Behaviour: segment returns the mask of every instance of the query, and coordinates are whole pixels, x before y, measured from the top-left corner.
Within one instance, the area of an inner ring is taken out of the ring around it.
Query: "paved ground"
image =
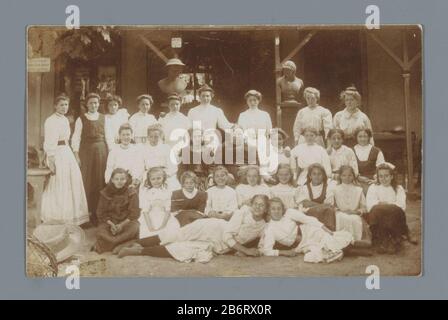
[[[414,246],[406,243],[403,251],[398,255],[377,255],[370,257],[345,257],[342,261],[330,264],[311,264],[303,262],[303,255],[291,258],[285,257],[264,257],[256,258],[228,256],[218,256],[207,264],[193,263],[187,264],[168,259],[148,257],[127,257],[122,260],[110,254],[99,255],[95,253],[87,253],[80,262],[84,262],[80,271],[84,276],[127,277],[211,277],[216,276],[227,277],[240,276],[269,277],[273,276],[290,277],[304,277],[311,276],[315,277],[328,276],[364,276],[366,267],[370,265],[377,265],[380,269],[381,275],[418,276],[421,271],[421,245]],[[412,233],[417,237],[421,238],[421,201],[408,202],[408,223]],[[88,230],[87,235],[92,244],[94,240],[93,230]],[[65,270],[62,265],[61,270]]]

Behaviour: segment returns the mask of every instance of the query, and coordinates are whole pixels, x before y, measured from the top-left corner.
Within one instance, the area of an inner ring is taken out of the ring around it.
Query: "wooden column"
[[[275,69],[274,71],[275,75],[276,99],[277,121],[277,127],[280,128],[282,127],[282,120],[281,99],[281,93],[280,88],[278,85],[278,81],[281,76],[281,68],[280,47],[280,36],[277,32],[274,37],[275,53]]]
[[[406,185],[409,194],[414,192],[413,173],[413,153],[412,136],[411,125],[410,102],[410,86],[411,68],[417,60],[421,58],[421,52],[417,53],[412,59],[409,59],[407,43],[406,31],[403,31],[402,33],[403,61],[384,43],[374,34],[370,33],[371,38],[400,66],[403,72],[402,72],[404,91],[404,117],[406,133],[406,163],[408,180]]]

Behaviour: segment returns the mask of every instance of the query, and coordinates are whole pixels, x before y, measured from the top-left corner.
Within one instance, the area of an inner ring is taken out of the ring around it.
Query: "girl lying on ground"
[[[112,171],[110,182],[100,193],[100,198],[96,212],[99,222],[97,234],[97,242],[94,247],[94,250],[99,253],[108,252],[114,250],[117,246],[130,240],[137,239],[139,232],[139,223],[138,221],[140,214],[137,192],[135,188],[128,188],[131,183],[131,178],[126,170],[119,168]]]
[[[202,241],[211,244],[212,249],[215,254],[224,254],[233,251],[245,256],[260,256],[260,251],[256,248],[248,248],[245,245],[260,237],[266,224],[265,217],[267,213],[269,201],[268,197],[264,195],[255,195],[251,202],[251,206],[245,206],[235,212],[229,221],[215,218],[199,219],[182,227],[172,228],[167,228],[161,231],[159,235],[139,240],[130,247],[122,248],[118,256],[121,257],[136,255],[140,255],[162,257],[170,257],[179,260],[179,257],[184,256],[190,242]],[[179,242],[184,242],[187,246],[172,246]]]
[[[314,217],[310,217],[299,211],[294,209],[286,209],[281,199],[277,198],[270,199],[269,211],[270,221],[266,226],[259,244],[259,249],[265,256],[295,256],[299,253],[305,253],[305,262],[324,262],[329,263],[343,258],[343,249],[350,245],[353,240],[352,235],[346,231],[332,232]]]

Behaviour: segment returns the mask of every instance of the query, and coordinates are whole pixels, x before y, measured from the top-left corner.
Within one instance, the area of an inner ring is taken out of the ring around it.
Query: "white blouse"
[[[380,202],[384,202],[390,204],[396,205],[406,211],[406,194],[404,188],[398,185],[396,193],[392,186],[387,186],[372,184],[369,188],[367,192],[366,200],[367,206],[367,210],[370,211],[372,207],[380,203]]]
[[[144,163],[142,155],[139,149],[136,145],[130,144],[125,148],[121,145],[114,145],[108,155],[106,168],[105,175],[105,182],[108,183],[112,174],[113,170],[117,168],[121,168],[127,170],[131,175],[133,179],[137,179],[141,180],[144,170]]]
[[[235,189],[237,194],[238,202],[239,207],[241,207],[249,204],[252,198],[256,195],[265,195],[269,197],[270,197],[270,190],[268,186],[264,184],[256,185],[257,186],[252,186],[245,184],[240,184]]]
[[[145,113],[143,113],[140,111],[131,116],[129,120],[129,122],[133,130],[134,137],[137,138],[146,138],[148,134],[147,130],[149,129],[147,128],[153,125],[158,123],[155,117],[151,114]]]
[[[219,108],[213,105],[199,105],[189,110],[188,117],[194,126],[194,122],[201,122],[201,130],[215,129],[219,128],[224,130],[229,129],[233,126],[227,119],[222,109]]]
[[[238,124],[243,130],[252,129],[259,130],[257,129],[262,129],[266,130],[267,135],[272,128],[272,121],[270,115],[265,111],[263,111],[257,108],[258,109],[249,109],[241,113],[240,114],[238,120]]]
[[[368,159],[373,146],[370,144],[363,146],[362,146],[358,144],[354,146],[354,150],[357,157],[360,161],[367,161]],[[380,151],[378,154],[376,161],[376,167],[380,164],[385,162],[384,154]]]
[[[119,143],[119,130],[120,126],[128,122],[129,116],[127,109],[121,107],[114,115],[108,114],[105,115],[105,129],[106,141],[110,151],[114,145]]]
[[[81,118],[79,116],[75,122],[75,126],[74,131],[72,138],[72,148],[74,152],[78,152],[80,147],[82,131],[83,126]],[[99,112],[91,113],[88,112],[84,114],[88,120],[93,121],[97,121],[99,118],[100,114]]]
[[[345,145],[343,145],[338,149],[331,148],[329,152],[330,160],[333,172],[338,171],[342,165],[347,165],[353,168],[356,176],[359,174],[357,158],[353,150]]]
[[[142,211],[149,211],[154,210],[161,209],[166,212],[169,212],[171,208],[171,199],[172,193],[168,189],[164,188],[148,188],[141,184],[139,191],[139,206]]]
[[[156,146],[153,146],[147,143],[140,145],[140,152],[141,152],[144,164],[144,170],[146,171],[154,167],[164,167],[166,172],[168,176],[172,176],[177,173],[178,168],[177,163],[173,162],[171,158],[171,148],[166,144],[161,143]]]
[[[370,120],[367,115],[360,110],[359,109],[353,113],[349,112],[346,107],[345,109],[336,113],[333,120],[334,129],[335,128],[343,130],[345,134],[349,136],[353,135],[358,128],[367,128],[372,130],[372,126]],[[372,141],[373,143],[373,138]]]
[[[270,188],[271,194],[271,198],[276,197],[280,198],[287,209],[296,207],[295,199],[296,189],[290,185],[288,184],[282,184],[280,183]]]
[[[311,108],[308,106],[299,110],[295,119],[293,130],[294,136],[297,141],[302,134],[302,131],[304,128],[311,127],[315,129],[319,132],[324,131],[326,137],[329,131],[333,126],[333,121],[331,112],[328,109],[321,106],[317,106],[313,108]]]
[[[334,195],[334,202],[338,210],[343,212],[346,211],[358,210],[365,214],[366,210],[366,199],[364,195],[363,190],[361,187],[356,186],[352,184],[340,184],[335,186],[333,191]]]
[[[311,145],[305,143],[296,146],[291,152],[291,166],[294,168],[300,167],[301,171],[298,177],[298,184],[302,185],[306,183],[308,168],[311,164],[318,163],[322,165],[325,169],[327,176],[330,177],[332,172],[330,159],[327,152],[324,148],[319,145],[315,144]]]
[[[278,242],[283,245],[288,246],[292,246],[296,241],[298,234],[298,224],[309,224],[317,227],[322,228],[323,224],[314,217],[308,216],[300,211],[293,209],[288,209],[282,218],[278,221],[271,220],[266,225],[259,243],[259,250],[266,256],[279,256],[279,250],[274,250],[275,243]]]
[[[228,186],[226,186],[223,188],[219,188],[216,186],[207,189],[207,202],[205,210],[205,214],[208,215],[212,211],[220,212],[225,213],[232,213],[238,209],[238,203],[237,194],[235,190]]]
[[[245,206],[240,209],[234,212],[232,217],[226,224],[224,230],[222,234],[222,239],[229,248],[232,248],[236,243],[245,244],[261,236],[266,223],[263,219],[257,221],[252,217],[251,207]]]
[[[44,141],[43,148],[47,155],[48,156],[54,156],[58,148],[58,141],[64,141],[67,145],[70,138],[70,127],[68,119],[63,115],[57,114],[59,113],[55,113],[46,119],[44,126]]]
[[[182,129],[188,132],[192,127],[191,121],[188,117],[183,114],[179,112],[171,112],[164,115],[166,116],[158,120],[162,127],[164,133],[165,143],[171,145],[176,144],[179,139],[172,139],[171,136],[172,132],[177,129]],[[184,136],[187,137],[187,135]]]

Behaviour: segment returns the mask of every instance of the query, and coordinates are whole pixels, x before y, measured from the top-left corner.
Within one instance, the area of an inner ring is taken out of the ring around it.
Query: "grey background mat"
[[[0,196],[1,209],[0,234],[0,246],[2,254],[0,265],[0,298],[66,298],[79,299],[84,298],[201,299],[289,299],[312,298],[447,298],[448,278],[445,273],[448,268],[446,247],[448,220],[446,209],[447,156],[446,127],[448,120],[448,91],[444,88],[446,84],[448,48],[445,18],[448,12],[448,2],[440,0],[418,1],[350,1],[346,0],[332,1],[315,0],[311,1],[288,0],[278,1],[261,0],[253,1],[224,0],[154,1],[54,1],[44,0],[27,2],[7,0],[1,2],[0,18],[2,43],[0,57],[1,123],[0,128],[1,172],[2,182]],[[370,291],[365,288],[365,278],[267,278],[117,279],[82,279],[80,291],[65,289],[65,279],[39,280],[28,280],[24,273],[25,161],[25,121],[26,117],[25,80],[25,42],[26,26],[32,24],[51,24],[64,25],[66,17],[65,9],[68,4],[78,4],[81,14],[81,24],[333,24],[363,24],[366,18],[365,9],[369,4],[379,5],[381,12],[381,24],[422,24],[424,28],[424,122],[425,126],[424,189],[424,273],[423,277],[382,278],[380,291]]]

